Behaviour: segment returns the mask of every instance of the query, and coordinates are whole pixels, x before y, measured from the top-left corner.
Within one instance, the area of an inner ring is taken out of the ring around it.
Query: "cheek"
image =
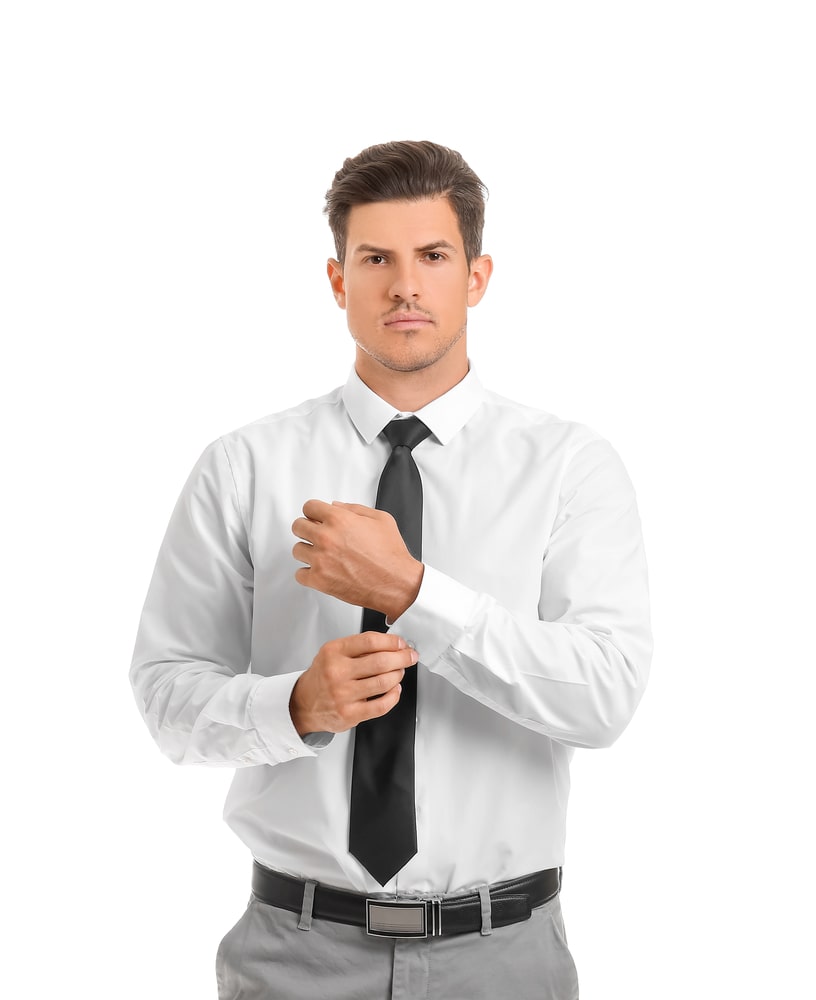
[[[426,287],[427,294],[434,299],[439,308],[451,314],[467,309],[468,293],[467,281],[458,275],[454,277],[450,276],[441,277],[437,280],[429,282]]]
[[[382,309],[378,309],[372,301],[367,303],[358,298],[346,304],[346,323],[350,332],[354,338],[368,340],[377,334],[379,319]]]
[[[379,307],[384,294],[383,283],[369,276],[365,281],[358,278],[346,285],[346,309],[349,313],[360,317],[378,315],[382,311]]]
[[[357,325],[361,324],[370,325],[373,311],[371,304],[367,304],[356,297],[347,301],[346,309],[349,325]]]
[[[448,291],[447,295],[440,298],[439,302],[438,311],[440,317],[455,325],[461,325],[467,315],[467,298],[461,295],[461,288],[454,291]]]

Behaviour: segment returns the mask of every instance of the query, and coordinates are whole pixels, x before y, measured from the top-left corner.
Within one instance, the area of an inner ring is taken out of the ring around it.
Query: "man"
[[[646,571],[637,509],[630,481],[611,445],[587,428],[487,392],[469,366],[466,341],[467,309],[478,304],[489,284],[493,261],[481,252],[485,189],[459,154],[429,142],[396,142],[370,148],[344,163],[326,197],[337,256],[327,264],[331,288],[356,344],[355,365],[344,387],[228,434],[207,447],[182,490],[161,549],[138,632],[131,677],[146,722],[162,749],[176,762],[235,766],[224,817],[253,853],[253,901],[219,948],[217,968],[220,998],[574,998],[578,988],[558,905],[572,748],[609,746],[629,722],[644,689],[650,656]]]

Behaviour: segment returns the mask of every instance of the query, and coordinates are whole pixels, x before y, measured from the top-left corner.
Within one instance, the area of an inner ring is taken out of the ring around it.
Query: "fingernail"
[[[419,659],[419,655],[417,651],[414,649],[412,649],[411,657],[411,661],[414,665],[415,664],[417,663]]]
[[[398,637],[398,647],[399,649],[406,648],[406,644],[407,645],[405,641],[402,637]]]

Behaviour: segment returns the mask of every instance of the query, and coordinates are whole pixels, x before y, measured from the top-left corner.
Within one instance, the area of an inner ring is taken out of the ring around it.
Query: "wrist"
[[[418,560],[412,559],[412,563],[405,573],[401,574],[400,578],[394,592],[389,598],[387,605],[382,608],[388,622],[393,622],[403,615],[414,602],[418,596],[424,574],[424,564]]]
[[[301,685],[302,677],[297,680],[291,692],[289,703],[289,713],[294,727],[301,739],[308,733],[315,731],[308,715],[303,708],[299,701],[298,694],[298,689]]]

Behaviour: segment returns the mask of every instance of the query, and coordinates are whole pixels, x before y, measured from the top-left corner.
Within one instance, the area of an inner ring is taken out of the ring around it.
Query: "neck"
[[[406,372],[389,369],[375,362],[358,348],[355,369],[361,380],[377,395],[401,412],[415,412],[450,390],[467,375],[469,368],[466,354],[460,359],[444,359],[426,368]]]

